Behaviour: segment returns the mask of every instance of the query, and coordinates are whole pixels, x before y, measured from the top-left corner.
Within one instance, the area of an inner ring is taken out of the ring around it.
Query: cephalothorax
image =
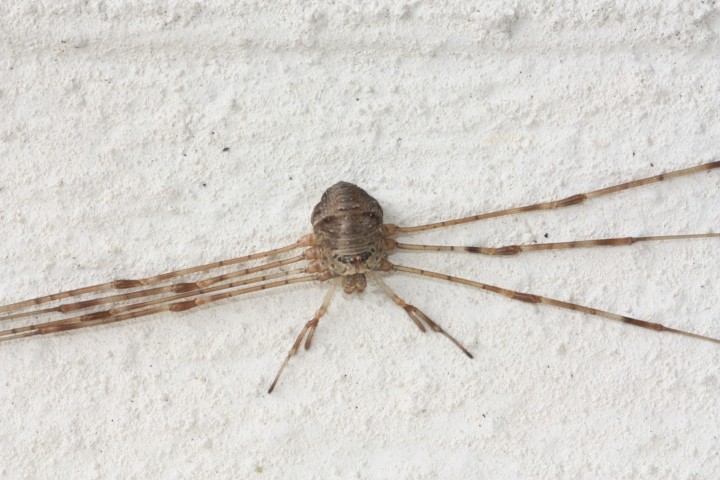
[[[310,347],[314,332],[332,299],[337,282],[346,293],[363,293],[369,280],[377,284],[393,302],[402,307],[422,333],[428,328],[447,337],[471,359],[471,353],[453,337],[415,306],[404,301],[383,280],[377,272],[404,272],[470,286],[524,302],[550,305],[657,331],[665,331],[720,344],[720,339],[676,329],[659,324],[534,294],[515,291],[467,279],[392,263],[389,257],[395,250],[456,251],[487,255],[512,255],[532,251],[627,245],[638,242],[720,237],[720,233],[684,234],[637,237],[624,237],[539,244],[508,245],[497,247],[404,244],[395,240],[396,236],[514,214],[572,206],[597,197],[678,177],[720,168],[720,160],[666,173],[556,200],[413,227],[405,227],[383,223],[383,212],[379,203],[364,190],[350,183],[340,182],[327,189],[313,211],[311,219],[313,233],[303,236],[293,244],[264,252],[180,270],[142,279],[119,280],[44,296],[0,307],[0,321],[54,313],[64,315],[58,319],[0,331],[0,341],[90,327],[165,312],[181,311],[244,294],[309,281],[329,282],[331,286],[322,304],[312,319],[306,323],[291,348],[270,387],[272,392],[284,368],[303,343],[306,349]],[[199,280],[171,283],[170,281],[193,274],[288,253],[303,248],[301,254]],[[117,294],[58,304],[51,307],[32,309],[39,305],[82,295],[96,294],[115,290],[133,290]],[[72,312],[94,308],[110,305],[78,316]],[[155,298],[134,303],[121,304],[143,296]],[[307,264],[291,269],[281,268],[303,262]]]

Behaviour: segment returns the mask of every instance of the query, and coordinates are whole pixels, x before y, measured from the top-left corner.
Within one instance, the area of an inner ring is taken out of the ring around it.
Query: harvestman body
[[[720,233],[688,234],[639,237],[625,237],[555,243],[501,246],[497,247],[421,245],[401,243],[395,240],[395,236],[477,221],[512,214],[560,208],[578,204],[590,199],[673,178],[720,168],[720,160],[689,168],[666,173],[552,201],[414,227],[404,227],[383,223],[383,211],[378,202],[361,188],[346,182],[340,182],[326,190],[313,211],[311,219],[314,233],[304,236],[294,244],[268,251],[167,273],[143,279],[121,280],[40,297],[0,307],[0,321],[57,312],[65,314],[106,304],[126,302],[135,298],[154,296],[158,298],[50,321],[0,331],[0,341],[45,334],[116,322],[163,312],[183,311],[194,307],[248,293],[308,281],[330,281],[331,287],[314,317],[304,326],[286,357],[269,389],[271,393],[289,360],[297,351],[305,339],[305,349],[309,348],[319,320],[326,312],[338,282],[347,294],[361,293],[365,290],[368,278],[377,284],[395,303],[403,308],[422,333],[428,328],[445,336],[471,359],[471,353],[441,327],[416,307],[404,302],[375,272],[401,272],[430,277],[470,286],[529,303],[539,303],[576,311],[657,331],[666,331],[720,344],[718,339],[668,327],[658,324],[533,294],[519,292],[467,279],[392,263],[388,257],[394,250],[457,251],[488,255],[513,255],[529,251],[627,245],[638,242],[720,237]],[[286,253],[301,248],[305,250],[299,255],[201,280],[147,288],[179,277]],[[26,309],[42,304],[80,295],[136,288],[140,290],[32,310]],[[307,261],[306,267],[268,273],[239,280],[235,279],[297,263]]]

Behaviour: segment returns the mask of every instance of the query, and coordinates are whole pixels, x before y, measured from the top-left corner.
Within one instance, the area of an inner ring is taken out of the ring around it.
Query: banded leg
[[[444,280],[477,288],[499,294],[511,299],[528,303],[549,305],[569,310],[577,311],[591,315],[656,331],[665,331],[711,342],[720,344],[720,339],[714,338],[664,326],[660,324],[637,319],[585,306],[538,295],[515,291],[463,278],[406,266],[391,264],[391,269],[397,271]]]
[[[400,243],[390,239],[389,244],[393,248],[408,250],[465,252],[493,256],[507,256],[527,252],[607,246],[625,246],[640,242],[706,238],[720,238],[720,233],[708,233],[704,234],[689,234],[658,236],[632,237],[624,237],[552,243],[509,245],[497,247],[427,245]]]
[[[16,313],[0,317],[0,321],[8,320],[31,316],[35,316],[54,312],[67,313],[110,303],[124,301],[147,296],[152,296],[167,293],[184,293],[202,289],[221,282],[235,278],[282,266],[290,265],[305,260],[303,254],[286,259],[268,263],[225,274],[193,282],[184,282],[132,292],[76,302],[61,304],[53,307]],[[274,277],[268,275],[267,279]]]
[[[424,333],[426,330],[422,322],[424,321],[432,331],[440,333],[450,340],[454,344],[466,355],[470,358],[474,358],[472,354],[457,340],[448,333],[441,327],[415,306],[407,303],[401,298],[375,273],[369,272],[370,277],[376,282],[390,299],[399,306],[403,308],[408,315],[420,330]]]
[[[186,275],[267,257],[287,252],[301,247],[310,246],[314,243],[314,235],[305,235],[298,241],[290,245],[267,251],[198,266],[183,269],[141,279],[123,279],[53,294],[2,306],[0,306],[0,313],[23,309],[56,300],[87,294],[115,290],[120,290],[154,285],[175,278]]]
[[[38,335],[41,335],[111,323],[140,317],[162,312],[184,311],[194,307],[240,295],[297,283],[327,279],[321,274],[312,274],[253,286],[207,296],[201,296],[188,300],[176,301],[186,298],[207,293],[236,287],[248,283],[248,280],[215,286],[205,289],[120,307],[114,309],[95,312],[79,316],[0,331],[0,342]]]
[[[550,210],[579,204],[587,200],[592,199],[622,191],[671,179],[714,169],[720,168],[720,161],[714,161],[693,167],[669,172],[600,189],[585,193],[578,194],[562,199],[502,210],[450,220],[418,226],[406,227],[389,224],[384,225],[387,234],[392,235],[404,233],[411,233],[457,225],[503,216],[540,210]]]
[[[281,374],[288,363],[290,358],[296,354],[305,337],[305,349],[308,350],[310,348],[312,339],[320,318],[325,314],[334,295],[336,285],[333,282],[321,305],[311,320],[307,322],[300,332],[293,345],[285,358],[268,390],[268,394],[272,393],[278,381]]]

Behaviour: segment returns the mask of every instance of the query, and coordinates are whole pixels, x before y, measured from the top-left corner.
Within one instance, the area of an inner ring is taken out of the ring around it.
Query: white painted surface
[[[7,2],[0,6],[0,276],[0,304],[116,278],[138,277],[287,244],[309,230],[309,214],[324,189],[341,179],[362,185],[384,205],[387,221],[409,225],[546,200],[716,159],[720,153],[720,6],[712,2],[632,3],[585,2],[572,6],[545,1],[522,4],[513,1],[469,2],[203,2]],[[309,285],[240,298],[209,308],[0,345],[0,477],[5,478],[359,478],[713,478],[720,469],[720,347],[524,303],[435,281],[393,274],[386,281],[458,337],[477,355],[471,362],[439,335],[421,335],[399,309],[374,288],[361,297],[338,297],[318,329],[312,349],[293,359],[272,396],[264,392],[296,334],[320,303],[326,287]],[[718,241],[700,240],[494,258],[444,254],[402,254],[395,260],[584,304],[718,337],[720,330]],[[491,245],[615,236],[719,231],[720,173],[706,173],[556,211],[503,218],[414,237],[425,242]]]

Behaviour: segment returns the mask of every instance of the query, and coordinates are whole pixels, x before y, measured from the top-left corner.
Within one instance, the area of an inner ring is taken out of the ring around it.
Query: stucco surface
[[[412,225],[553,199],[720,158],[720,5],[716,2],[539,2],[317,2],[17,1],[0,4],[0,304],[119,278],[136,278],[285,245],[310,231],[309,214],[325,188],[342,179],[359,184],[379,200],[389,223]],[[419,332],[402,311],[373,286],[362,296],[337,295],[314,338],[312,349],[293,358],[273,395],[265,391],[296,335],[320,304],[327,286],[310,284],[257,293],[198,309],[0,344],[0,477],[10,479],[75,478],[411,479],[454,478],[714,478],[720,470],[720,346],[619,324],[567,311],[524,303],[440,281],[392,273],[386,282],[462,341],[476,356],[470,361],[441,335]],[[720,242],[710,239],[538,253],[498,258],[456,253],[402,253],[394,261],[587,305],[720,338]],[[720,172],[714,171],[629,191],[564,209],[506,217],[415,235],[416,242],[490,246],[636,235],[719,232]]]

